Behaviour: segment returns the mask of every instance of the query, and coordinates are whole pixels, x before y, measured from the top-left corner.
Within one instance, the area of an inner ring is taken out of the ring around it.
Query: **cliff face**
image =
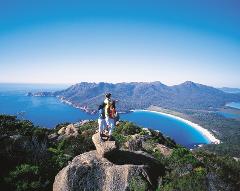
[[[139,152],[119,150],[117,148],[115,141],[108,141],[103,143],[99,142],[98,134],[94,134],[92,138],[94,143],[97,150],[88,152],[80,155],[76,157],[63,169],[57,175],[53,186],[53,190],[56,191],[92,190],[114,191],[123,190],[129,190],[132,185],[137,181],[141,182],[146,189],[155,190],[165,171],[164,167],[155,159],[146,153],[144,152]]]

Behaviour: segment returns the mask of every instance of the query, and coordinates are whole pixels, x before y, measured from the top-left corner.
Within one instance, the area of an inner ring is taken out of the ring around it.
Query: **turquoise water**
[[[238,114],[232,113],[222,112],[218,112],[219,114],[227,118],[233,119],[238,118],[240,117],[240,115]]]
[[[234,113],[222,112],[218,112],[219,114],[227,118],[234,119],[240,118],[240,114]],[[240,103],[238,102],[232,102],[225,105],[226,106],[236,109],[240,109]]]
[[[231,107],[236,109],[240,109],[240,103],[238,102],[233,102],[226,104],[226,106]]]
[[[151,128],[159,131],[175,140],[178,143],[188,147],[192,147],[197,144],[200,144],[209,143],[209,140],[207,139],[201,134],[196,130],[189,125],[184,122],[174,118],[158,113],[146,111],[135,111],[137,112],[133,112],[126,115],[122,115],[121,117],[122,119],[132,121],[141,126]]]
[[[30,85],[26,87],[22,86],[12,87],[9,88],[0,84],[0,114],[7,114],[16,115],[20,118],[31,120],[35,125],[51,128],[55,127],[57,124],[65,122],[75,122],[84,119],[96,119],[97,116],[88,114],[78,109],[72,107],[68,105],[64,104],[54,97],[30,97],[26,96],[26,93],[31,90],[36,91],[43,91],[56,90],[65,88],[65,86],[55,86],[43,87],[39,85],[38,87]],[[176,142],[185,146],[191,148],[195,145],[209,143],[209,141],[200,133],[187,124],[183,122],[173,118],[159,114],[151,112],[141,111],[133,112],[127,114],[123,114],[120,116],[122,120],[128,120],[133,122],[141,126],[159,130],[165,135],[170,137],[176,141]]]

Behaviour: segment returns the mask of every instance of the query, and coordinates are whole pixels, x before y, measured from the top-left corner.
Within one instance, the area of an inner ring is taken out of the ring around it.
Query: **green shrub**
[[[66,140],[63,148],[62,148],[65,154],[72,155],[70,156],[75,156],[95,149],[95,147],[92,141],[92,136],[94,133],[95,132],[83,131],[86,133],[83,135],[79,135],[76,137],[71,137],[67,139]],[[90,136],[89,134],[90,132]]]
[[[15,170],[9,172],[9,174],[5,179],[6,182],[11,185],[14,190],[19,191],[42,190],[41,184],[40,171],[38,166],[36,166],[28,164],[22,164],[18,166],[14,169]]]
[[[233,189],[238,190],[240,186],[240,161],[235,161],[232,157],[224,156],[226,157],[219,156],[215,154],[201,151],[199,152],[194,153],[202,162],[204,165],[208,167],[208,171],[215,174],[216,175],[227,184],[230,185]]]
[[[121,134],[126,136],[129,135],[133,135],[141,132],[141,128],[137,126],[133,123],[131,122],[121,121],[117,127],[115,129],[116,133]]]
[[[160,187],[159,190],[166,191],[180,190],[181,191],[204,191],[208,190],[207,187],[206,174],[197,172],[193,172],[184,176],[179,177],[174,179],[172,179],[172,181]]]
[[[146,181],[142,178],[139,176],[135,176],[137,177],[132,177],[132,178],[129,183],[130,191],[146,191],[148,189],[148,185]]]
[[[180,167],[180,166],[189,164],[193,166],[194,167],[196,167],[201,164],[200,163],[188,149],[181,147],[182,148],[173,149],[172,155],[170,156],[169,161],[169,162],[174,165],[173,166],[174,168],[178,166]]]
[[[127,142],[129,138],[128,137],[121,134],[119,134],[115,132],[113,132],[113,135],[114,139],[119,147],[122,147],[124,144],[125,143]]]
[[[48,150],[52,155],[51,159],[51,163],[54,165],[54,169],[59,169],[63,168],[67,163],[69,159],[70,160],[71,157],[66,155],[64,152],[64,148],[66,144],[66,140],[63,140],[57,143],[56,148],[54,148],[50,147]]]
[[[134,123],[129,122],[121,121],[118,126],[116,126],[113,132],[113,136],[118,145],[121,147],[125,144],[124,143],[128,141],[130,137],[130,135],[133,135],[141,132],[142,129],[134,124]]]
[[[98,125],[97,121],[90,121],[84,124],[79,127],[80,133],[86,131],[87,130],[88,131],[95,132],[97,130],[98,126]]]

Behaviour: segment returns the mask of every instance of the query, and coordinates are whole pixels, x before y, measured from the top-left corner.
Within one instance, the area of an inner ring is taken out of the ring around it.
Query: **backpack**
[[[110,107],[109,110],[109,117],[113,119],[115,119],[116,111],[115,109]]]

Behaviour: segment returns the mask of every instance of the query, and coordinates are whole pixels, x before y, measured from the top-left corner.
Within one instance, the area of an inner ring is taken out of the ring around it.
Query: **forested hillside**
[[[188,81],[179,85],[171,86],[167,86],[159,82],[154,82],[148,83],[144,82],[140,83],[119,83],[115,84],[107,83],[91,83],[83,82],[72,86],[64,90],[55,92],[51,94],[47,92],[43,93],[37,93],[34,95],[43,96],[51,96],[49,95],[57,96],[69,102],[78,107],[85,107],[90,110],[96,110],[99,103],[105,97],[103,97],[106,92],[112,92],[113,98],[119,100],[118,105],[118,109],[121,111],[128,111],[132,109],[145,109],[152,105],[175,110],[185,110],[189,109],[206,110],[215,110],[224,106],[227,102],[240,101],[240,94],[231,94],[212,87]]]

